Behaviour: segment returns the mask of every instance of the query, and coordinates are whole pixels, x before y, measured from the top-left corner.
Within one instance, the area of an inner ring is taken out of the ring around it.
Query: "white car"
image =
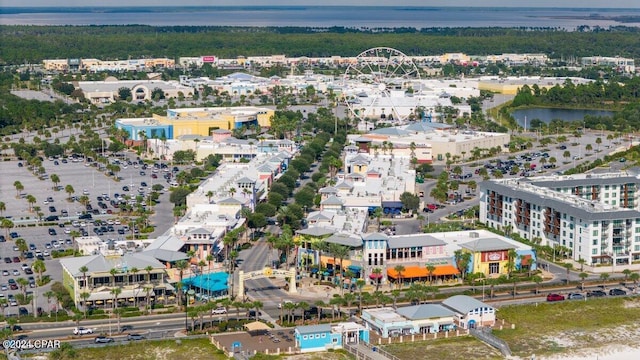
[[[69,228],[65,228],[64,231],[65,234],[70,234],[71,230]]]
[[[80,327],[76,327],[75,329],[74,327],[73,334],[76,335],[80,335],[93,334],[93,330],[88,328]]]
[[[227,310],[223,307],[219,307],[217,308],[212,310],[212,314],[215,315],[227,314]]]

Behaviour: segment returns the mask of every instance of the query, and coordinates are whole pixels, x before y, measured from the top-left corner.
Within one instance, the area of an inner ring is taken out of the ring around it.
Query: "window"
[[[322,335],[321,333],[321,338],[326,338],[326,334],[324,332]]]
[[[320,339],[320,334],[315,334],[315,339]]]
[[[593,236],[598,236],[599,232],[598,230],[593,230]]]
[[[307,335],[303,335],[302,339],[303,337],[303,340],[307,340],[308,338],[308,336]]]
[[[498,274],[499,272],[499,263],[495,262],[497,263],[490,263],[489,266],[489,273],[492,274]]]
[[[598,251],[597,253],[597,249],[592,249],[592,253],[593,255],[597,255]]]

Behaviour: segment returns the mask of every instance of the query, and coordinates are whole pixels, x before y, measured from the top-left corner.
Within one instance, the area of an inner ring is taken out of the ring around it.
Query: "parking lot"
[[[159,166],[155,171],[153,165],[148,165],[145,170],[141,164],[134,164],[136,154],[119,160],[121,171],[117,174],[121,180],[116,181],[114,177],[81,159],[43,159],[42,163],[47,175],[39,177],[33,174],[24,163],[19,167],[19,161],[0,161],[0,201],[5,203],[6,209],[2,215],[11,219],[16,227],[0,233],[0,273],[0,298],[21,293],[19,289],[11,289],[10,283],[18,279],[36,275],[24,273],[38,257],[44,260],[47,270],[43,275],[50,275],[54,282],[62,279],[62,271],[60,262],[50,256],[52,251],[72,248],[71,232],[75,231],[104,239],[124,240],[132,231],[126,227],[127,219],[118,217],[121,204],[130,202],[126,195],[134,196],[148,194],[153,184],[162,184],[167,191],[170,185],[162,175],[173,172],[169,165],[164,169]],[[167,230],[172,223],[173,216],[168,191],[160,194],[159,203],[155,208],[156,214],[150,218],[150,223],[159,225],[150,236],[155,237]],[[35,303],[46,311],[54,307],[53,301],[48,305],[42,294],[50,289],[50,284],[37,289],[29,288],[38,298]],[[24,239],[30,248],[23,258],[18,258],[20,253],[12,240],[19,237]],[[19,306],[10,304],[5,310],[5,314],[17,314]],[[47,225],[37,221],[36,207],[40,208],[43,220],[49,218]],[[54,173],[61,179],[56,192],[51,177]],[[76,191],[70,195],[76,200],[69,200],[70,194],[64,190],[68,184]],[[83,195],[90,199],[87,207],[79,201]],[[14,184],[18,180],[25,189],[17,192]],[[35,203],[29,204],[28,195],[35,197]],[[95,220],[101,220],[103,224],[96,225]],[[26,306],[30,313],[32,306]]]

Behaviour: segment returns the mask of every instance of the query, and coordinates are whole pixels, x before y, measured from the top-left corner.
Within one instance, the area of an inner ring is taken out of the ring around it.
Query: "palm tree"
[[[562,265],[566,270],[567,274],[566,279],[566,283],[568,284],[570,280],[570,272],[573,268],[573,264],[571,263],[563,263]]]
[[[629,278],[633,281],[635,287],[636,284],[637,285],[638,280],[640,280],[640,274],[636,272],[635,272],[631,274]]]
[[[322,300],[318,300],[314,303],[315,307],[316,305],[318,318],[318,322],[319,324],[322,316],[322,308],[327,305]]]
[[[587,279],[589,275],[587,273],[583,272],[580,272],[578,276],[580,277],[581,281],[581,290],[584,291],[584,286],[586,278]]]
[[[53,189],[55,190],[53,191],[58,191],[58,184],[60,183],[60,179],[58,175],[56,174],[52,174],[50,177],[50,179],[54,185]]]
[[[374,274],[376,279],[376,287],[375,291],[378,292],[381,283],[382,275],[382,269],[380,268],[375,268],[372,270],[372,274]]]
[[[600,278],[602,281],[603,290],[604,289],[606,289],[606,282],[609,278],[610,276],[609,274],[605,272],[600,274]]]
[[[394,268],[394,269],[397,273],[398,288],[402,288],[402,282],[403,272],[407,269],[402,265],[396,265]]]
[[[71,239],[75,250],[78,250],[77,241],[76,243],[76,238],[81,236],[81,233],[75,230],[72,230],[69,235],[71,236]]]
[[[576,261],[580,264],[580,271],[583,272],[584,270],[584,265],[586,262],[586,260],[582,258],[580,258]]]
[[[9,238],[9,230],[13,228],[15,226],[13,222],[11,220],[4,218],[0,220],[0,228],[1,226],[4,230],[5,228],[6,238]]]
[[[33,212],[33,205],[37,202],[36,197],[30,194],[26,196],[26,199],[29,205],[29,212]]]
[[[28,246],[26,242],[23,238],[19,238],[15,240],[15,245],[20,253],[22,258],[24,258],[24,254],[29,250]]]
[[[91,294],[87,292],[84,292],[80,293],[80,298],[82,299],[84,316],[85,320],[87,317],[87,300],[89,299],[90,295]]]
[[[65,188],[65,192],[69,195],[68,200],[71,201],[71,198],[73,194],[75,191],[72,185],[66,185]]]
[[[260,313],[260,309],[262,309],[264,305],[263,304],[262,302],[258,301],[252,301],[254,302],[250,303],[250,306],[255,309],[255,319],[257,322]]]
[[[285,302],[282,307],[287,311],[287,322],[291,323],[292,322],[291,318],[292,312],[296,307],[297,306],[295,303],[289,302]]]
[[[113,279],[113,285],[111,286],[115,287],[116,285],[116,276],[118,272],[118,270],[114,268],[113,268],[109,271]]]
[[[86,266],[83,266],[79,268],[79,270],[83,275],[84,282],[85,288],[88,288],[88,286],[86,274],[89,270]]]
[[[144,269],[147,273],[147,282],[150,283],[151,283],[151,279],[150,276],[151,272],[153,269],[154,268],[150,265],[149,265]]]
[[[538,294],[539,292],[539,285],[543,280],[541,276],[537,275],[535,277],[534,275],[531,279],[536,285],[535,293]]]
[[[137,283],[137,274],[140,270],[136,267],[132,267],[129,271],[133,274],[133,282],[136,283]]]
[[[150,300],[150,294],[152,290],[153,292],[153,287],[149,285],[145,285],[143,288],[144,293],[145,292],[146,296],[146,300],[145,307],[149,310],[147,311],[151,311]],[[137,298],[136,299],[137,301]]]
[[[432,278],[433,274],[436,269],[436,267],[435,266],[431,264],[427,264],[426,267],[427,271],[429,275],[429,282],[431,285],[432,281]]]
[[[202,276],[203,272],[203,268],[208,265],[207,264],[204,260],[200,260],[197,265],[200,269],[200,273]]]
[[[211,203],[211,198],[212,198],[214,194],[213,191],[209,191],[206,193],[207,199],[208,197],[208,202]]]
[[[182,284],[183,277],[184,273],[184,271],[188,266],[188,262],[184,260],[178,260],[175,265],[179,272],[180,281],[179,279],[180,284]],[[182,295],[182,285],[178,287],[178,299],[180,299]]]
[[[13,184],[16,190],[16,198],[19,198],[20,196],[21,191],[25,189],[24,188],[23,184],[19,181],[15,181],[14,184]]]
[[[118,311],[118,296],[122,293],[122,289],[118,287],[116,287],[112,289],[111,288],[110,292],[113,296],[113,302],[114,312],[117,316],[118,326],[119,329],[120,327],[120,315]]]
[[[3,216],[4,211],[6,211],[6,205],[5,203],[0,201],[0,217]]]
[[[38,283],[41,283],[42,279],[42,273],[46,272],[46,269],[45,262],[39,259],[38,259],[32,264],[32,268],[38,275]]]

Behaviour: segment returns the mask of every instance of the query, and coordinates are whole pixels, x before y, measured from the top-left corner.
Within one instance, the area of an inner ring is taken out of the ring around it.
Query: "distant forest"
[[[150,57],[163,57],[176,58],[182,56],[214,55],[225,58],[260,55],[283,54],[292,57],[302,56],[321,57],[334,55],[355,56],[369,48],[383,46],[393,47],[409,55],[435,55],[450,52],[462,52],[473,55],[512,53],[544,53],[553,58],[591,56],[595,55],[640,58],[640,29],[631,27],[613,27],[609,29],[570,32],[554,29],[458,28],[436,28],[419,30],[411,28],[360,30],[338,27],[324,29],[291,27],[263,28],[235,27],[166,26],[160,27],[133,25],[129,26],[0,26],[0,65],[10,65],[40,62],[44,59],[93,57],[105,60]]]

